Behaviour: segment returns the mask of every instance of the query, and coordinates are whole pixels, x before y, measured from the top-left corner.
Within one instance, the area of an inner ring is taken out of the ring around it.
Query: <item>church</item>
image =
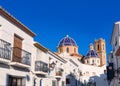
[[[107,83],[106,73],[105,75],[106,69],[106,47],[105,40],[101,38],[97,40],[94,41],[94,43],[90,43],[89,48],[87,53],[86,51],[86,55],[82,55],[82,54],[78,52],[79,49],[77,44],[75,40],[67,35],[65,35],[67,36],[62,39],[61,39],[58,45],[56,54],[62,57],[63,58],[69,60],[67,59],[74,61],[78,66],[78,70],[80,71],[79,80],[81,84],[81,86],[85,84],[89,84],[89,82],[93,81],[94,83],[94,85],[92,86],[105,86],[109,85]],[[68,81],[72,83],[72,82],[74,83],[76,82],[73,82],[73,78],[72,80],[69,76],[69,78],[67,78]],[[65,86],[71,86],[69,83]],[[67,67],[70,68],[70,67],[71,66]],[[73,86],[75,85],[71,85]]]
[[[74,39],[70,37],[67,35],[65,36],[67,37],[65,37],[61,40],[60,41],[57,48],[58,50],[57,54],[60,55],[58,54],[66,53],[70,55],[71,56],[75,56],[79,59],[81,59],[84,64],[86,64],[96,66],[102,66],[106,65],[106,51],[105,47],[106,48],[105,44],[105,40],[101,38],[99,40],[95,40],[94,45],[92,43],[89,45],[89,49],[86,55],[85,56],[81,54],[78,52],[78,48],[77,44]]]

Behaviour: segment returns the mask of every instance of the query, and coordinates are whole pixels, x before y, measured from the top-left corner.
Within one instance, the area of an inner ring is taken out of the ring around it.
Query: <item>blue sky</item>
[[[110,40],[114,23],[115,22],[120,20],[120,7],[119,5],[120,1],[114,0],[0,0],[0,5],[11,14],[28,27],[34,32],[38,35],[35,38],[35,40],[41,43],[41,44],[55,52],[57,48],[59,41],[60,40],[68,34],[68,35],[76,40],[77,44],[79,47],[79,53],[81,53],[84,55],[87,53],[89,44],[94,42],[94,39],[103,38],[106,40],[106,45],[107,43],[106,49],[107,47],[107,52],[108,54],[111,49]]]

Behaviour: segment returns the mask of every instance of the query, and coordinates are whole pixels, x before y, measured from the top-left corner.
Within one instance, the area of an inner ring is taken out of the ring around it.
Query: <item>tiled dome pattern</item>
[[[98,55],[94,50],[90,50],[87,54],[86,57],[98,57]]]
[[[67,36],[60,41],[58,47],[63,46],[77,46],[76,42],[71,38],[67,35]]]

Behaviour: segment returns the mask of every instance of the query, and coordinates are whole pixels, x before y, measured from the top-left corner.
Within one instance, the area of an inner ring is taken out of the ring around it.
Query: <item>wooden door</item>
[[[22,41],[23,39],[19,36],[15,34],[14,37],[14,42],[13,55],[13,61],[17,62],[21,62],[22,50]]]

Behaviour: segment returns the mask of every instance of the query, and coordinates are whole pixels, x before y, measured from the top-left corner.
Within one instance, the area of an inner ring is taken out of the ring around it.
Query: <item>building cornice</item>
[[[36,34],[32,32],[29,28],[24,25],[19,21],[11,15],[0,6],[0,15],[12,23],[16,26],[18,27],[26,33],[33,37],[37,35]]]
[[[34,46],[38,48],[44,52],[48,52],[48,49],[41,45],[41,44],[37,42],[33,44],[35,45]]]

